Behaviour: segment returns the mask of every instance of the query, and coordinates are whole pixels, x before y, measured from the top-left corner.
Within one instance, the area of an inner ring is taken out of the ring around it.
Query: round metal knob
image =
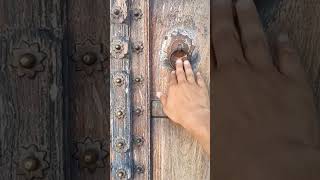
[[[123,149],[125,145],[125,143],[123,142],[117,142],[116,147],[119,149]]]
[[[87,64],[85,65],[90,65],[94,64],[97,60],[97,58],[95,54],[93,53],[86,53],[82,58],[83,63]]]
[[[23,162],[23,168],[27,170],[28,171],[34,171],[38,169],[39,165],[39,160],[33,157],[28,157],[30,158],[26,158]]]
[[[136,77],[135,79],[135,83],[136,82],[138,83],[142,81],[140,77]]]
[[[123,170],[118,170],[116,174],[118,178],[119,176],[120,180],[121,178],[125,178],[126,176],[126,172]]]
[[[114,82],[117,86],[121,86],[123,83],[123,79],[120,77],[116,77],[118,78],[115,78]]]
[[[84,151],[83,160],[86,164],[93,164],[97,162],[98,158],[98,153],[96,151],[92,150],[87,150],[85,153]]]
[[[117,119],[118,118],[122,118],[124,115],[123,111],[120,110],[116,112]]]
[[[114,9],[113,12],[113,14],[117,16],[120,15],[121,11],[118,9]]]
[[[144,173],[144,167],[142,166],[138,166],[136,167],[136,171],[139,175],[140,174]]]
[[[20,58],[19,63],[22,67],[29,69],[33,67],[34,67],[34,66],[36,63],[36,57],[34,55],[27,53],[29,54],[25,54]]]
[[[135,112],[137,115],[141,115],[142,111],[141,108],[137,108],[136,107]]]
[[[117,44],[116,46],[115,44],[115,49],[119,51],[120,51],[122,47],[120,46],[122,45]]]

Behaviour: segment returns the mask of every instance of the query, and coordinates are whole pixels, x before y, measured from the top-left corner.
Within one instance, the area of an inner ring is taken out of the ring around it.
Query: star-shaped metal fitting
[[[102,44],[94,44],[91,40],[87,40],[80,44],[76,44],[74,53],[72,57],[73,61],[75,62],[76,70],[77,71],[83,71],[88,75],[92,75],[94,71],[103,71],[106,67],[107,69],[107,63],[105,60],[104,53],[105,55],[104,50]]]
[[[105,142],[103,145],[102,141],[96,140],[95,141],[88,137],[82,142],[77,142],[76,147],[76,151],[73,156],[78,161],[80,169],[86,169],[91,173],[93,173],[97,168],[101,168],[105,167],[105,164],[107,160],[108,153],[105,147],[106,146]]]
[[[26,180],[42,179],[45,178],[45,171],[49,168],[49,164],[47,160],[46,159],[46,154],[48,154],[44,151],[39,150],[37,146],[35,145],[31,145],[27,147],[22,147],[20,150],[20,155],[16,162],[15,162],[17,169],[17,175],[20,175],[24,176]]]
[[[118,40],[113,40],[111,44],[112,48],[111,46],[111,53],[113,57],[117,59],[121,59],[126,57],[128,53],[128,42],[124,39],[116,39]]]
[[[37,73],[37,72],[41,72],[44,71],[44,67],[43,62],[46,59],[47,55],[45,52],[41,51],[40,47],[38,43],[34,43],[30,44],[24,41],[20,44],[20,48],[14,48],[13,51],[13,60],[10,65],[11,65],[11,67],[15,69],[19,77],[27,76],[29,78],[34,78]]]

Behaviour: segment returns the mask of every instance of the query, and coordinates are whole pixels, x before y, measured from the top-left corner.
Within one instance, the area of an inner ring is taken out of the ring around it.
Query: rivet
[[[124,116],[124,112],[122,110],[118,110],[116,113],[116,117],[119,119],[123,118]]]
[[[26,158],[23,162],[23,166],[25,170],[26,169],[28,171],[36,171],[34,170],[38,169],[39,164],[39,160],[33,157],[28,157],[30,158]]]
[[[137,76],[139,77],[134,78],[134,81],[137,83],[142,83],[143,79],[143,77],[141,76]]]
[[[135,112],[137,115],[141,115],[142,113],[142,109],[141,108],[137,108],[136,107]]]
[[[121,86],[123,83],[123,79],[121,77],[117,77],[114,79],[114,83],[118,86]]]
[[[28,53],[26,54],[25,54],[20,58],[19,63],[22,67],[29,69],[33,67],[34,67],[34,66],[36,63],[36,57],[33,55]]]
[[[115,44],[115,49],[119,51],[121,50],[121,45],[117,44],[116,46]]]
[[[83,161],[87,164],[92,164],[96,163],[98,159],[98,155],[96,151],[94,150],[88,150],[84,153],[83,157]]]
[[[95,54],[91,53],[86,53],[82,58],[83,63],[87,64],[85,65],[90,65],[94,64],[97,60],[97,58]]]
[[[138,51],[139,51],[141,47],[139,46],[141,45],[135,45],[135,50]]]
[[[138,78],[135,78],[135,82],[141,82],[141,78],[140,77],[136,77]]]
[[[144,139],[141,137],[135,137],[134,140],[134,144],[138,146],[140,146],[144,143]]]
[[[117,16],[120,15],[121,11],[118,9],[114,9],[113,12],[113,14]]]
[[[117,142],[116,147],[119,149],[123,149],[125,145],[125,143],[120,141],[121,142]]]
[[[144,173],[144,167],[139,165],[137,165],[135,169],[136,173],[140,174]]]
[[[140,19],[142,17],[142,13],[141,9],[135,9],[134,8],[133,13],[135,19]]]
[[[126,171],[122,169],[121,169],[119,170],[118,170],[116,174],[118,178],[120,178],[121,179],[126,177]]]

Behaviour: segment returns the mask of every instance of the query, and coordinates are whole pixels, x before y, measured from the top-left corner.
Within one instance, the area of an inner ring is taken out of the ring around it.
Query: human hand
[[[320,161],[319,152],[314,148],[317,138],[316,111],[312,91],[308,83],[306,74],[300,64],[298,54],[291,48],[288,36],[284,34],[278,37],[277,48],[277,57],[273,59],[262,27],[256,9],[252,0],[238,0],[234,7],[232,0],[217,0],[213,2],[212,31],[213,45],[216,57],[216,66],[213,70],[213,119],[215,128],[212,132],[214,145],[214,155],[215,179],[249,180],[280,179],[318,179],[319,175]]]
[[[184,62],[180,59],[176,61],[176,71],[172,71],[169,78],[169,84],[167,93],[165,94],[157,93],[161,101],[164,113],[173,121],[181,125],[193,135],[203,146],[208,154],[210,154],[210,100],[207,87],[202,77],[199,72],[195,76],[191,67],[190,62],[186,60]]]

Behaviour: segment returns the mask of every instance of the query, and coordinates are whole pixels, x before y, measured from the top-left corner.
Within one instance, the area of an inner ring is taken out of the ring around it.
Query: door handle
[[[187,35],[185,35],[179,32],[173,32],[170,37],[166,36],[165,41],[163,47],[163,51],[166,57],[165,58],[170,66],[171,68],[175,69],[175,64],[178,59],[182,59],[182,61],[189,60],[192,65],[196,63],[196,58],[195,48],[193,44],[192,39]]]

